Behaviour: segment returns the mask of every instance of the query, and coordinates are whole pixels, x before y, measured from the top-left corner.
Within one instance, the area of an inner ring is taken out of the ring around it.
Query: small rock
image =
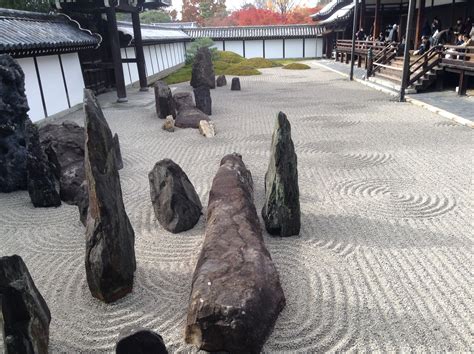
[[[199,122],[199,132],[204,136],[209,138],[210,137],[214,137],[215,135],[215,129],[214,124],[215,123],[204,120],[203,120]]]
[[[240,79],[238,77],[234,77],[232,80],[231,85],[231,90],[234,91],[239,91],[241,90]]]
[[[177,233],[191,229],[198,221],[201,214],[202,206],[194,187],[180,166],[169,159],[164,159],[155,164],[154,168],[149,174],[150,194],[156,217],[162,226],[167,230],[173,233]]]
[[[36,287],[32,278],[25,264],[20,256],[14,255],[0,258],[0,320],[3,326],[3,336],[4,351],[7,353],[30,353],[47,354],[49,341],[49,327],[51,319],[50,311],[44,299]]]
[[[190,92],[179,92],[181,93],[177,93],[173,96],[176,104],[176,107],[178,111],[182,110],[186,108],[190,108],[195,107],[195,106],[192,95]]]
[[[199,123],[202,119],[208,121],[209,117],[203,112],[196,108],[187,108],[179,111],[178,115],[177,115],[175,123],[176,127],[183,128],[192,128],[199,129]]]
[[[117,169],[119,170],[123,169],[123,162],[120,145],[118,134],[116,133],[113,138],[113,142],[114,146],[116,161]]]
[[[216,83],[217,87],[222,87],[227,85],[226,75],[225,77],[225,75],[221,75],[216,79]]]
[[[166,119],[162,126],[162,129],[169,132],[174,132],[175,130],[175,121],[173,118],[173,116],[169,115],[171,116],[166,117]]]
[[[210,90],[207,86],[199,86],[199,87],[193,89],[196,105],[196,107],[204,113],[208,115],[212,115],[212,101],[211,97]]]
[[[154,86],[155,97],[156,105],[156,111],[159,118],[164,119],[171,114],[174,118],[176,115],[176,107],[175,102],[172,95],[171,90],[165,82],[161,81],[157,81]]]
[[[142,328],[132,328],[134,327],[123,330],[120,334],[116,347],[116,354],[130,354],[134,353],[143,354],[168,354],[167,350],[162,337],[158,334],[150,330]]]
[[[206,47],[200,47],[195,56],[193,65],[192,70],[192,76],[190,84],[194,88],[205,86],[211,89],[215,88],[216,82],[213,64],[211,51]]]

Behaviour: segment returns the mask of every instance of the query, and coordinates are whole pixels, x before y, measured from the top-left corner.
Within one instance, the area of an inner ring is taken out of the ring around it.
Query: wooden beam
[[[134,12],[131,14],[132,18],[134,37],[134,42],[137,62],[137,66],[139,77],[140,91],[148,91],[146,70],[145,65],[145,59],[144,55],[142,37],[141,32],[141,28],[139,14],[138,12]]]
[[[373,35],[374,39],[378,38],[378,37],[380,33],[380,21],[381,13],[380,8],[381,0],[376,0],[375,10],[374,25],[374,30]]]
[[[400,96],[399,98],[400,102],[405,102],[405,92],[409,82],[410,78],[410,45],[412,37],[412,31],[414,15],[415,10],[416,0],[409,0],[409,6],[407,20],[406,33],[405,38],[404,59],[403,66],[402,81],[400,91]]]
[[[111,53],[114,66],[115,83],[118,97],[117,102],[128,102],[124,78],[121,55],[117,25],[115,9],[114,7],[110,7],[106,9],[108,32],[109,32]]]
[[[359,29],[362,28],[366,29],[365,28],[365,19],[366,1],[364,0],[360,0],[360,6],[359,23]]]
[[[426,1],[427,0],[420,0],[420,5],[417,12],[416,32],[415,37],[415,48],[416,50],[419,46],[421,42],[421,32],[423,24]]]

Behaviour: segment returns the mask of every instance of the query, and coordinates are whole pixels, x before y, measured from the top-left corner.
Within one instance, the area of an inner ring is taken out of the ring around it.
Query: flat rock
[[[204,113],[198,109],[190,107],[185,109],[180,110],[176,118],[175,125],[180,128],[193,128],[198,129],[200,121],[204,120],[208,121],[209,117]]]
[[[173,96],[175,101],[178,112],[186,108],[190,108],[195,107],[195,106],[192,95],[190,92],[180,92],[178,93],[177,93]]]
[[[264,244],[259,221],[253,199],[253,184],[250,172],[245,166],[240,155],[232,154],[224,157],[212,184],[209,199],[205,237],[201,252],[194,272],[185,335],[186,342],[207,351],[224,351],[232,353],[259,353],[271,332],[278,317],[285,304],[285,300],[278,273]]]
[[[124,207],[120,179],[117,167],[116,154],[112,134],[97,100],[91,90],[85,89],[84,94],[85,128],[86,139],[85,150],[85,168],[89,197],[89,204],[86,229],[86,275],[89,288],[93,296],[107,303],[115,301],[132,291],[136,263],[134,247],[135,239],[134,232]]]
[[[192,69],[192,76],[190,84],[194,88],[205,86],[212,89],[215,88],[216,82],[213,63],[212,62],[212,55],[210,50],[206,47],[200,47],[195,56]]]
[[[44,299],[36,287],[34,282],[25,264],[20,256],[14,255],[0,258],[0,305],[1,309],[0,320],[3,324],[3,342],[5,353],[33,353],[44,354],[48,353],[49,335],[49,327],[51,319],[50,311]]]
[[[156,111],[159,118],[164,119],[171,114],[174,118],[176,115],[176,107],[175,102],[173,98],[171,90],[167,84],[163,81],[157,81],[154,86],[155,99],[156,105]]]
[[[240,91],[241,89],[240,79],[238,77],[234,77],[232,80],[231,85],[231,90],[234,91]]]
[[[212,115],[212,102],[211,95],[209,87],[205,86],[199,86],[199,87],[193,89],[196,105],[196,107],[204,113],[208,115]]]
[[[216,86],[218,87],[222,87],[227,85],[226,75],[225,77],[225,75],[221,75],[217,77],[216,82]]]
[[[167,350],[162,337],[157,333],[147,329],[141,328],[127,328],[120,333],[116,348],[116,354],[130,354],[134,353],[141,354],[168,354]]]
[[[215,129],[214,124],[215,123],[203,120],[199,122],[199,131],[201,134],[202,135],[208,138],[216,136],[215,135]]]
[[[291,136],[291,126],[285,114],[280,112],[277,117],[272,139],[270,162],[265,177],[265,202],[262,211],[262,216],[267,230],[271,235],[290,236],[299,234],[301,225],[300,218],[299,188],[298,183],[297,158]]]
[[[164,159],[155,164],[154,168],[149,174],[150,194],[156,218],[165,229],[173,233],[177,233],[188,230],[194,227],[198,221],[202,213],[202,206],[198,196],[191,182],[180,166],[169,159]]]

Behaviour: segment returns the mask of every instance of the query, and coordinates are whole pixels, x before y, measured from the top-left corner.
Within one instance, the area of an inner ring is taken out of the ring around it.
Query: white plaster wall
[[[150,50],[150,46],[145,46],[143,47],[145,60],[146,70],[146,75],[149,76],[153,75],[154,74],[156,69],[154,68],[153,64]]]
[[[44,114],[39,83],[37,77],[36,71],[33,58],[19,58],[21,59],[16,59],[23,70],[25,77],[25,93],[27,97],[28,103],[30,110],[28,113],[30,118],[33,122],[44,118]]]
[[[316,57],[318,58],[322,58],[323,54],[323,43],[324,45],[323,39],[322,37],[318,37],[316,40]]]
[[[38,68],[46,107],[48,116],[69,108],[62,74],[58,55],[52,55],[50,56],[37,57]]]
[[[67,54],[62,54],[61,57],[68,94],[71,107],[75,105],[83,102],[83,94],[84,84],[81,66],[80,64],[79,57],[77,53],[69,53]]]
[[[271,59],[276,58],[274,59],[283,58],[283,40],[279,39],[275,40],[266,40],[265,43],[265,57]]]
[[[235,40],[227,41],[226,39],[225,44],[225,50],[227,51],[231,51],[238,54],[242,56],[244,55],[243,50],[243,41],[233,41]]]
[[[303,39],[286,39],[285,42],[285,58],[303,58]]]
[[[263,40],[246,40],[245,43],[245,54],[246,58],[263,57]]]
[[[214,41],[214,46],[212,47],[214,47],[221,51],[223,50],[223,42],[221,41]]]
[[[125,85],[128,85],[132,83],[129,69],[129,63],[122,63],[123,70],[124,74],[124,77]],[[127,58],[125,48],[121,48],[121,58],[123,59]]]
[[[130,70],[131,82],[137,82],[139,79],[137,64],[135,63],[128,63],[129,69]],[[128,47],[130,48],[126,48],[126,52],[127,58],[131,59],[135,58],[135,49],[132,47]]]

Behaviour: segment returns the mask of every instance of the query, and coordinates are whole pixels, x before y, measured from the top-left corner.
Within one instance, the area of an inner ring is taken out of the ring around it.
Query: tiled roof
[[[354,3],[352,3],[334,12],[331,16],[324,20],[319,22],[318,25],[326,25],[324,26],[332,25],[336,25],[343,21],[347,20],[351,17],[353,13]]]
[[[292,38],[315,37],[321,32],[321,29],[314,25],[270,25],[268,26],[244,26],[222,27],[185,28],[183,29],[190,37],[195,38],[209,37],[215,40],[232,39],[260,39],[283,38]]]
[[[21,56],[65,52],[97,47],[101,41],[101,37],[81,28],[77,22],[64,15],[55,15],[13,10],[5,9],[0,8],[0,53],[6,53],[15,56]]]
[[[332,1],[325,5],[320,11],[315,14],[311,15],[311,16],[314,21],[321,21],[326,19],[330,17],[334,12],[343,7],[348,5],[352,2],[354,1],[351,0],[332,0]]]
[[[160,43],[182,41],[188,41],[192,39],[184,32],[180,29],[172,28],[165,28],[161,26],[155,25],[147,25],[141,24],[141,30],[143,43]],[[118,30],[127,38],[129,43],[133,43],[133,27],[131,23],[127,22],[118,22]]]

